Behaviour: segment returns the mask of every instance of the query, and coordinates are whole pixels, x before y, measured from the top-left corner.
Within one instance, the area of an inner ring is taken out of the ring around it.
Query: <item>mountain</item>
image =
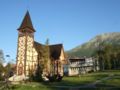
[[[76,47],[68,51],[67,52],[68,56],[71,57],[81,57],[85,56],[88,57],[92,56],[95,51],[96,50],[97,50],[99,45],[103,43],[106,44],[117,45],[115,44],[120,45],[120,32],[114,32],[112,33],[106,33],[99,35],[98,35],[92,39],[90,41]]]

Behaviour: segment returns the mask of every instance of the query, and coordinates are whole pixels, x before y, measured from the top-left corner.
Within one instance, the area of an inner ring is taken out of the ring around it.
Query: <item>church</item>
[[[41,51],[43,48],[47,48],[46,45],[44,45],[35,41],[34,38],[34,34],[36,31],[33,26],[30,16],[29,12],[27,10],[27,12],[19,28],[18,29],[18,38],[17,49],[17,53],[16,70],[16,75],[19,76],[21,75],[28,76],[31,70],[34,73],[37,69],[39,63],[40,61],[40,65],[43,61],[44,63],[44,58],[41,58],[41,54],[45,52],[41,52]],[[62,75],[63,75],[64,70],[63,72],[63,66],[66,62],[65,54],[64,49],[62,44],[57,44],[53,45],[48,45],[49,51],[49,58],[50,58],[46,66],[48,67],[44,69],[44,72],[49,73],[51,72],[51,64],[52,66],[52,72],[53,70],[54,74],[58,74],[58,73]]]

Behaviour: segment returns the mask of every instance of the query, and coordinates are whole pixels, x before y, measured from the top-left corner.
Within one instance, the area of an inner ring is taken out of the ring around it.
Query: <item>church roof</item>
[[[32,23],[29,12],[27,10],[27,12],[19,28],[17,29],[19,30],[23,29],[28,28],[34,32],[35,32],[35,28],[34,30]]]
[[[51,56],[54,60],[59,59],[59,58],[61,54],[61,49],[62,51],[63,45],[61,44],[56,44],[54,45],[49,45],[50,54],[50,58]],[[39,51],[40,53],[40,50],[44,47],[46,46],[37,42],[34,42],[34,46],[38,53]]]
[[[55,59],[56,60],[57,58],[58,60],[61,54],[61,51],[63,47],[63,45],[61,44],[55,44],[57,45],[52,45],[48,46],[50,47],[50,53],[51,57]]]
[[[35,41],[34,42],[34,46],[37,52],[39,52],[44,46],[45,48],[45,46]]]

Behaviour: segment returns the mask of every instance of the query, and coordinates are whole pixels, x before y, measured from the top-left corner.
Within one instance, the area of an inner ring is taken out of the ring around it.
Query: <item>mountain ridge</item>
[[[83,45],[78,45],[78,46],[68,51],[67,52],[68,56],[72,56],[73,58],[73,56],[77,57],[81,57],[85,56],[89,57],[92,56],[92,55],[98,47],[99,44],[103,43],[107,44],[116,45],[114,44],[120,45],[120,32],[112,32],[110,33],[106,33],[100,34],[91,39],[87,42],[82,44]]]

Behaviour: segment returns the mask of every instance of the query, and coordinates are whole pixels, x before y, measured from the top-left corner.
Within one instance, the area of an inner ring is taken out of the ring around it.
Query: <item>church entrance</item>
[[[23,64],[21,62],[18,67],[18,75],[22,75],[23,73]]]

